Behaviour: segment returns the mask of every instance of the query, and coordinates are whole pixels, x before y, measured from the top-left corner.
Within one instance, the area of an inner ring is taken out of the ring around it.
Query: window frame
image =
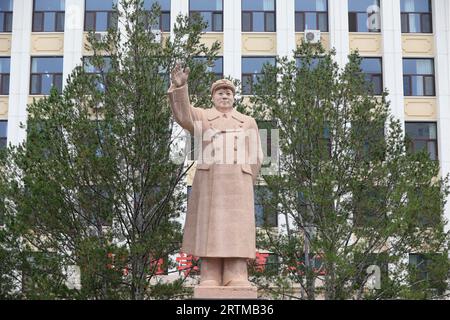
[[[433,161],[439,161],[438,139],[437,129],[438,131],[437,122],[435,121],[405,121],[405,137],[409,140],[407,146],[407,152],[413,154],[417,152],[419,152],[423,150],[416,151],[415,145],[415,141],[422,141],[426,143],[426,149],[427,153],[429,153],[428,149],[428,145],[430,142],[434,142],[434,144],[436,152],[434,156],[435,156],[435,160]],[[406,124],[415,124],[413,123],[420,124],[434,124],[435,126],[436,133],[436,137],[435,139],[431,139],[413,138],[406,134]]]
[[[58,18],[62,13],[63,19],[64,22],[65,20],[65,9],[64,11],[58,10],[54,10],[44,11],[36,10],[36,0],[33,0],[33,5],[32,26],[32,32],[64,32],[64,24],[63,22],[62,30],[58,30]],[[45,24],[45,13],[55,13],[55,15],[53,23],[53,30],[47,31],[44,30]],[[35,25],[35,18],[38,14],[42,15],[41,24],[39,30],[36,30]]]
[[[263,75],[262,71],[261,69],[259,73],[243,73],[243,68],[241,67],[241,81],[242,95],[245,96],[249,96],[253,95],[253,75]],[[251,82],[250,87],[251,89],[249,93],[244,92],[244,76],[250,76]],[[253,56],[241,56],[241,65],[242,67],[243,62],[242,59],[247,58],[267,58],[274,59],[274,63],[276,64],[276,56],[257,56],[251,55]]]
[[[88,0],[84,0],[85,9],[84,12],[84,25],[83,29],[85,33],[90,31],[95,32],[107,32],[108,29],[112,28],[111,21],[115,20],[111,18],[114,16],[115,10],[114,9],[110,10],[86,10],[86,1]],[[107,13],[107,25],[106,30],[96,30],[96,26],[97,16],[98,13]],[[88,14],[94,14],[93,19],[93,24],[94,28],[91,30],[87,30],[86,26],[87,18]],[[114,26],[117,27],[117,26],[118,25]]]
[[[373,73],[365,72],[361,69],[363,74],[366,76],[370,76],[371,81],[369,82],[373,84],[373,78],[375,77],[379,77],[381,81],[380,86],[380,90],[379,92],[374,90],[373,94],[378,96],[382,95],[383,91],[383,86],[384,82],[383,75],[383,61],[382,57],[369,56],[360,57],[363,59],[378,59],[380,62],[381,68],[380,73]]]
[[[106,76],[108,73],[108,71],[104,71],[103,69],[97,72],[89,72],[84,69],[89,59],[93,57],[92,55],[87,55],[82,57],[83,65],[83,69],[86,74],[96,76],[105,76],[104,81],[104,87],[102,92],[106,92],[107,88],[106,82]],[[103,56],[104,59],[111,59],[111,56]]]
[[[7,144],[8,137],[7,136],[7,130],[5,136],[1,136],[0,134],[0,150],[6,148]],[[8,120],[4,119],[0,119],[0,123],[5,123],[6,125],[6,131],[8,127]],[[4,140],[4,144],[3,142]],[[1,222],[0,224],[1,226]]]
[[[32,63],[34,58],[60,58],[64,59],[64,57],[62,56],[31,56],[30,63],[30,70],[29,95],[48,95],[51,93],[42,93],[42,76],[45,75],[52,75],[52,86],[56,87],[56,88],[60,94],[62,92],[63,86],[63,70],[59,73],[42,73],[38,72],[34,73],[32,71]],[[34,93],[32,92],[33,76],[39,76],[39,93]],[[61,91],[57,89],[59,87],[55,85],[55,76],[60,76],[61,78]]]
[[[201,16],[201,13],[211,13],[211,22],[212,20],[211,30],[209,31],[205,29],[202,31],[209,32],[223,32],[224,16],[223,6],[224,4],[224,0],[220,0],[222,1],[222,10],[204,10],[198,11],[200,10],[191,10],[191,6],[192,0],[189,0],[189,16],[191,16],[194,14],[199,13]],[[216,30],[215,25],[214,15],[217,15],[215,14],[220,14],[222,17],[221,29],[220,30]]]
[[[5,96],[9,95],[10,84],[9,86],[8,84],[7,92],[4,92],[3,89],[3,85],[4,77],[7,76],[8,78],[8,83],[10,83],[10,72],[6,73],[4,72],[0,72],[0,95],[5,95]],[[11,57],[9,56],[3,56],[5,57],[0,57],[0,59],[6,58],[10,59],[10,63],[11,61]]]
[[[311,10],[303,11],[298,11],[294,9],[294,26],[295,32],[305,32],[305,30],[319,30],[322,32],[329,32],[330,27],[329,26],[329,5],[328,0],[326,2],[326,10],[324,11],[309,11]],[[315,19],[316,29],[306,29],[306,13],[315,13]],[[326,30],[320,30],[319,25],[319,14],[325,14],[326,18]],[[297,15],[302,15],[303,17],[303,23],[302,30],[298,30],[297,27]]]
[[[3,25],[0,26],[0,33],[10,33],[12,32],[13,18],[13,11],[0,11],[0,15],[3,15]],[[11,21],[11,24],[9,25],[8,26],[7,21]],[[10,17],[10,19],[9,20],[5,17]],[[7,27],[9,28],[6,28]]]
[[[362,14],[360,13],[366,14],[368,20],[368,15],[367,11],[350,11],[350,8],[348,14],[349,26],[349,32],[361,33],[365,32],[372,33],[381,33],[381,29],[373,29],[376,31],[370,31],[372,30],[368,28],[368,30],[366,31],[359,31],[358,28],[359,25],[358,20],[358,14]],[[356,31],[351,31],[350,28],[350,15],[353,14],[354,14],[356,18]],[[378,5],[379,9],[381,7],[380,0],[378,0]]]
[[[242,10],[241,8],[241,32],[271,32],[276,33],[277,31],[277,19],[276,15],[277,9],[275,0],[273,0],[274,6],[274,10]],[[253,20],[253,13],[257,13],[260,12],[264,13],[264,30],[262,31],[254,31]],[[267,31],[268,28],[267,23],[267,14],[270,13],[274,15],[274,22],[273,31]],[[244,28],[243,21],[244,23],[243,15],[246,14],[250,14],[250,22],[251,30],[244,30]]]
[[[435,67],[434,58],[403,58],[402,61],[407,60],[428,60],[432,62],[433,74],[421,74],[405,73],[405,70],[403,70],[403,83],[405,83],[405,78],[408,79],[408,85],[407,87],[403,86],[403,95],[406,97],[414,96],[423,97],[435,97],[436,95],[435,71]],[[423,78],[422,85],[423,95],[413,94],[412,78],[414,77],[421,77]],[[426,83],[425,79],[428,78],[432,78],[433,80],[433,85],[432,90],[433,94],[430,95],[425,93],[428,91],[426,89]],[[408,86],[409,90],[407,93],[406,91]]]
[[[401,33],[419,33],[432,34],[434,33],[433,28],[433,12],[432,1],[428,0],[429,8],[430,10],[427,12],[421,12],[417,11],[409,12],[405,12],[400,9],[400,15]],[[410,27],[409,21],[410,19],[410,15],[419,15],[420,17],[420,31],[416,32],[411,32]],[[430,20],[430,31],[428,32],[424,32],[423,29],[423,16],[429,16]],[[405,17],[406,19],[406,25],[407,29],[405,32],[403,29],[403,23]]]

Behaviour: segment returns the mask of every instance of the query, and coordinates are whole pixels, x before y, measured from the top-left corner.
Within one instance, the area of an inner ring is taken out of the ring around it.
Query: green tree
[[[448,177],[439,177],[439,162],[430,160],[426,151],[412,154],[408,150],[401,123],[391,115],[387,92],[375,97],[360,68],[360,58],[357,52],[350,54],[348,63],[341,69],[334,60],[334,51],[327,52],[320,46],[303,43],[294,53],[295,59],[279,58],[275,67],[268,65],[256,88],[256,95],[252,98],[254,116],[260,119],[274,122],[279,132],[279,174],[263,176],[268,194],[265,205],[284,217],[283,232],[277,233],[267,226],[258,237],[259,247],[278,255],[280,273],[255,273],[255,281],[276,297],[342,299],[368,299],[425,297],[430,298],[442,296],[446,288],[448,236],[444,231],[443,209],[448,190]],[[422,276],[414,275],[408,257],[410,253],[433,254],[439,258],[426,260],[427,270],[420,268]],[[366,268],[371,265],[379,266],[381,274],[381,289],[368,289],[369,275]],[[292,294],[293,285],[300,285],[300,294]],[[432,281],[427,281],[431,277],[425,271],[435,272]]]
[[[207,66],[212,64],[220,46],[215,42],[210,49],[199,41],[204,24],[201,20],[178,16],[172,37],[163,36],[163,42],[158,40],[152,27],[159,18],[160,8],[156,5],[149,11],[144,10],[142,0],[124,0],[120,11],[116,9],[118,28],[111,28],[103,39],[90,32],[88,49],[91,53],[70,75],[61,94],[53,88],[50,96],[35,101],[28,106],[27,140],[16,146],[11,146],[2,154],[0,168],[0,188],[4,226],[0,232],[0,245],[1,297],[43,298],[94,299],[139,299],[167,297],[184,292],[183,279],[166,286],[156,278],[159,259],[165,259],[162,268],[167,268],[167,256],[178,252],[181,241],[181,225],[177,219],[182,211],[185,198],[182,180],[187,170],[182,161],[177,161],[181,144],[179,137],[180,131],[174,126],[167,97],[170,71],[178,60],[191,67],[191,101],[201,107],[209,104],[209,88],[214,78],[213,74],[205,72]],[[78,266],[81,272],[81,288],[68,288],[66,270],[70,266]],[[19,280],[24,286],[20,293],[13,290]],[[196,62],[196,56],[206,56],[206,61]]]

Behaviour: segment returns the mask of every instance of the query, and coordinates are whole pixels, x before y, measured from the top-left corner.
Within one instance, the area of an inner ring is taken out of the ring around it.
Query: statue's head
[[[211,89],[212,100],[216,108],[232,108],[234,103],[235,87],[231,81],[226,79],[218,80],[212,84]]]

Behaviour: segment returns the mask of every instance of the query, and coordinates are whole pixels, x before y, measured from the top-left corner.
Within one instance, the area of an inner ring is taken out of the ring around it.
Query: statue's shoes
[[[215,280],[204,280],[200,282],[200,286],[220,286],[220,285],[219,281]]]
[[[245,280],[232,280],[225,284],[225,286],[243,286],[247,287],[251,286],[251,283],[249,281]]]

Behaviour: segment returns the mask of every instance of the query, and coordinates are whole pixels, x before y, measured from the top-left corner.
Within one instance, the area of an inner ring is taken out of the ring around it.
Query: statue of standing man
[[[171,74],[171,86],[168,93],[174,118],[179,125],[190,132],[197,140],[200,151],[188,205],[182,248],[184,252],[201,258],[200,286],[249,286],[247,267],[247,259],[254,259],[256,252],[255,237],[254,192],[253,186],[260,170],[263,157],[257,124],[254,119],[235,110],[234,103],[235,87],[231,81],[224,79],[214,82],[211,87],[213,107],[207,109],[191,107],[188,94],[188,84],[189,68],[184,69],[177,63]]]

